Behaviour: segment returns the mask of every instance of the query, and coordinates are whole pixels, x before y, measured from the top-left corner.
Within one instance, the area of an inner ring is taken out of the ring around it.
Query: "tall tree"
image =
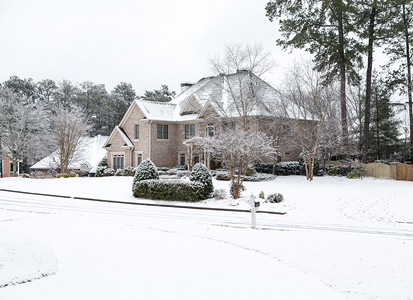
[[[115,86],[111,93],[112,94],[122,97],[129,105],[131,104],[133,100],[135,100],[137,96],[135,91],[130,83],[122,82],[119,83],[119,84]]]
[[[19,173],[19,163],[33,156],[44,144],[43,139],[48,136],[49,122],[50,118],[46,110],[42,105],[33,103],[18,94],[13,93],[13,91],[7,88],[0,88],[0,137],[3,148],[10,158],[16,168],[15,171],[17,176]]]
[[[277,44],[282,46],[284,49],[293,48],[302,48],[314,55],[315,68],[319,71],[325,72],[325,80],[328,82],[338,77],[340,82],[341,124],[343,140],[347,155],[350,152],[347,113],[346,84],[347,79],[354,80],[358,80],[357,74],[354,71],[355,65],[363,63],[359,54],[360,46],[358,42],[351,34],[354,30],[349,13],[352,9],[352,0],[275,0],[267,3],[266,9],[268,18],[272,21],[275,19],[279,19],[280,29],[283,38],[277,40]]]
[[[393,0],[389,3],[393,4],[389,8],[394,9],[396,17],[393,21],[388,23],[389,29],[392,33],[392,34],[387,41],[385,52],[390,58],[390,64],[392,68],[390,72],[391,84],[393,88],[398,88],[403,93],[407,94],[409,111],[410,135],[410,156],[413,161],[413,127],[412,80],[411,67],[412,69],[412,62],[413,32],[413,3],[409,0]]]
[[[369,153],[376,159],[389,159],[393,153],[400,151],[402,147],[399,138],[400,135],[399,130],[401,121],[396,119],[390,101],[391,92],[382,80],[375,75],[372,84],[372,110],[370,124],[371,122],[371,145]]]
[[[53,80],[49,79],[45,79],[38,82],[36,86],[36,96],[40,102],[44,103],[51,111],[54,111],[56,107],[54,96],[58,88],[57,84]]]
[[[169,91],[169,89],[167,85],[162,85],[161,88],[162,89],[150,91],[145,90],[145,91],[144,95],[139,97],[139,99],[150,101],[167,102],[171,101],[174,97],[175,97],[176,93],[175,91]]]
[[[56,106],[59,108],[69,109],[73,107],[74,107],[74,103],[76,98],[79,91],[78,87],[68,80],[62,80],[62,81],[58,83],[58,87],[56,92],[54,96],[56,101]]]
[[[363,153],[362,158],[363,162],[367,163],[367,155],[369,150],[370,128],[370,112],[371,106],[372,84],[373,60],[374,48],[381,45],[382,42],[388,33],[385,27],[386,24],[392,20],[393,14],[388,12],[387,8],[389,4],[387,0],[375,0],[373,1],[365,0],[354,2],[354,8],[352,14],[359,38],[367,39],[367,43],[364,48],[364,50],[367,54],[367,60],[365,97],[364,112],[363,145]]]
[[[7,81],[3,82],[2,86],[7,88],[9,89],[14,93],[20,96],[21,96],[21,100],[34,102],[36,97],[36,86],[32,79],[28,78],[22,79],[17,76],[11,76]]]

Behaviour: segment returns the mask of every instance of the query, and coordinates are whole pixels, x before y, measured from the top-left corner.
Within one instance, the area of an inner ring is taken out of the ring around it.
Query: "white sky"
[[[113,1],[103,0],[73,0],[69,1],[53,0],[1,0],[0,5],[0,34],[1,40],[0,55],[1,59],[0,82],[4,81],[14,74],[22,78],[32,77],[35,82],[48,78],[58,81],[66,79],[76,83],[88,80],[97,83],[104,83],[109,92],[118,82],[124,81],[132,84],[139,96],[145,91],[160,88],[161,84],[166,84],[173,90],[179,92],[181,82],[191,81],[195,82],[204,77],[212,74],[208,62],[210,56],[223,53],[226,44],[261,42],[267,51],[271,51],[278,65],[267,79],[271,83],[276,83],[283,68],[294,59],[293,55],[286,53],[276,46],[275,40],[279,36],[275,22],[271,23],[265,15],[265,6],[268,0],[212,0],[208,1],[122,0]]]

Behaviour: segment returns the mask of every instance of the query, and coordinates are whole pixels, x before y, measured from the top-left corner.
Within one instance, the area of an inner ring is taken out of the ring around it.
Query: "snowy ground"
[[[258,214],[258,230],[249,229],[249,215],[245,213],[216,212],[101,203],[0,192],[0,286],[42,278],[31,282],[0,289],[0,299],[199,299],[339,299],[343,297],[351,299],[412,299],[413,257],[413,183],[374,179],[352,180],[336,177],[317,178],[310,184],[301,176],[283,177],[264,183],[248,183],[245,195],[281,192],[286,202],[278,204],[263,204],[261,210],[286,211],[285,215]],[[134,199],[131,195],[131,178],[119,177],[104,178],[32,179],[13,178],[0,180],[0,188],[127,201],[148,201]],[[236,203],[230,200],[210,200],[192,205],[248,208],[247,197]],[[214,182],[214,186],[228,188],[228,182]],[[21,253],[13,255],[16,248]]]

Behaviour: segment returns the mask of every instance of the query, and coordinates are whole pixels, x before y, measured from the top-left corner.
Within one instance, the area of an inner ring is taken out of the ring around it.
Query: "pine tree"
[[[138,181],[146,180],[151,179],[159,179],[159,175],[156,167],[150,159],[145,159],[138,167],[135,174],[133,181],[133,185]]]

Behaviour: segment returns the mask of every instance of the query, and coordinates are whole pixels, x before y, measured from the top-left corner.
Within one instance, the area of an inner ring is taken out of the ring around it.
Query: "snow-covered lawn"
[[[353,180],[337,177],[316,178],[310,183],[300,176],[292,176],[259,183],[246,183],[245,197],[239,201],[212,199],[190,205],[217,207],[248,208],[248,196],[262,191],[266,194],[278,192],[284,195],[285,201],[278,204],[262,204],[261,210],[283,211],[285,215],[258,214],[258,230],[249,229],[249,215],[245,213],[216,212],[103,203],[0,192],[0,285],[29,281],[22,284],[0,288],[0,299],[341,299],[410,299],[413,294],[413,256],[413,183],[373,179]],[[98,178],[24,179],[20,178],[0,179],[0,189],[7,189],[134,202],[160,202],[133,198],[131,191],[132,178],[124,177]],[[229,183],[214,181],[215,188],[229,189]]]

